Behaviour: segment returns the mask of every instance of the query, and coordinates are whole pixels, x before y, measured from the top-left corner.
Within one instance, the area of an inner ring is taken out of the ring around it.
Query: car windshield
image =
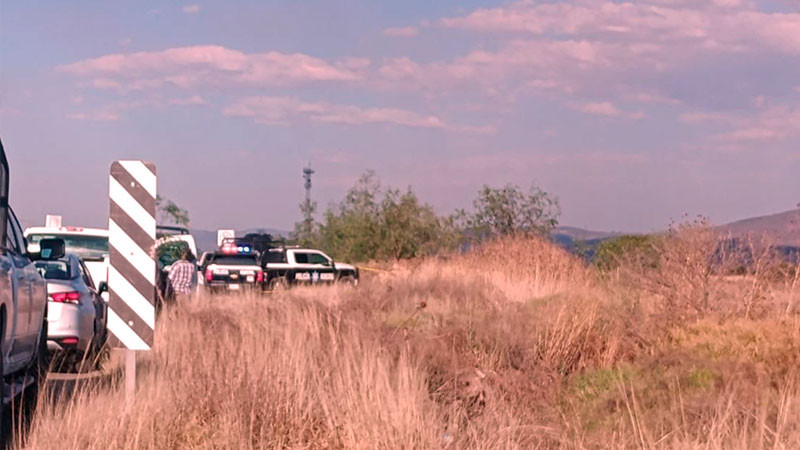
[[[71,279],[70,266],[67,261],[38,261],[34,264],[45,279],[54,280],[67,280]]]
[[[38,244],[43,239],[60,239],[64,240],[67,252],[72,253],[85,260],[101,260],[109,255],[109,243],[107,237],[97,236],[62,234],[55,233],[53,234],[32,234],[27,238],[30,243]]]
[[[221,265],[239,266],[248,265],[258,265],[255,256],[224,255],[218,255],[213,258],[212,264]]]

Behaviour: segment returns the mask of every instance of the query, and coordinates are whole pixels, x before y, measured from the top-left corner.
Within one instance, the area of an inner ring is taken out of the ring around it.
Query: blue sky
[[[796,2],[733,0],[650,0],[632,3],[604,0],[488,2],[455,0],[384,2],[349,1],[88,2],[0,1],[0,134],[12,164],[12,200],[24,223],[39,224],[47,213],[60,213],[69,224],[102,225],[107,217],[107,170],[113,160],[123,158],[153,159],[159,167],[161,193],[189,209],[196,228],[293,227],[303,194],[300,170],[310,160],[316,170],[313,195],[322,207],[339,199],[364,170],[374,169],[386,185],[412,188],[442,213],[467,206],[481,185],[537,184],[562,199],[562,223],[594,229],[644,231],[660,229],[684,214],[704,214],[717,223],[794,208],[800,199],[800,14]]]

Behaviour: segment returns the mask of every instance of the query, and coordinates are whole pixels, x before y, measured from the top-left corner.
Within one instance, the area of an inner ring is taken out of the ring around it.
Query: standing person
[[[169,268],[168,275],[168,279],[177,303],[179,303],[191,297],[197,284],[197,269],[194,262],[194,257],[189,249],[184,249],[181,254],[181,259],[176,262]]]

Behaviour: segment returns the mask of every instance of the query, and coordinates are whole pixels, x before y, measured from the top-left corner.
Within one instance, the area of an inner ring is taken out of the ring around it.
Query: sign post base
[[[125,351],[125,389],[126,403],[129,405],[133,403],[136,392],[136,351],[127,349]]]

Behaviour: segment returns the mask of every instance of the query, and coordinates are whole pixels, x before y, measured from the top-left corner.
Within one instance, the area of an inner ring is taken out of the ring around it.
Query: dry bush
[[[664,245],[669,251],[650,274],[622,268],[600,284],[580,262],[544,241],[512,239],[493,242],[462,256],[414,261],[366,279],[360,288],[301,288],[262,297],[206,297],[166,312],[159,319],[156,350],[143,359],[136,402],[126,407],[116,380],[87,388],[39,408],[27,448],[89,449],[98,448],[653,448],[800,448],[797,374],[800,370],[800,319],[787,306],[796,295],[797,279],[758,277],[760,314],[746,313],[746,297],[751,294],[753,272],[736,279],[707,273],[708,235],[689,228]]]
[[[533,298],[543,297],[581,288],[589,281],[582,262],[575,256],[539,237],[521,235],[491,241],[482,244],[466,254],[457,256],[447,267],[460,270],[488,281],[502,292],[510,301],[527,301]]]
[[[437,441],[436,412],[428,396],[423,373],[405,358],[387,354],[370,335],[348,326],[334,313],[316,305],[284,299],[206,297],[197,304],[181,307],[160,318],[157,349],[145,363],[136,402],[127,409],[117,390],[79,393],[74,399],[40,409],[29,443],[30,447],[71,449],[118,448],[396,448],[404,446],[429,448]]]
[[[623,290],[622,295],[635,298],[647,313],[660,315],[662,323],[668,326],[701,319],[710,315],[725,316],[761,317],[769,312],[779,300],[775,296],[776,292],[794,292],[798,284],[798,278],[793,266],[787,267],[776,252],[774,246],[767,239],[750,237],[735,239],[721,234],[702,219],[672,226],[667,234],[649,240],[645,247],[633,249],[619,256],[611,276],[606,273],[609,288]],[[785,308],[793,308],[794,297],[783,300],[790,303]],[[784,282],[783,289],[773,289],[778,281]]]

